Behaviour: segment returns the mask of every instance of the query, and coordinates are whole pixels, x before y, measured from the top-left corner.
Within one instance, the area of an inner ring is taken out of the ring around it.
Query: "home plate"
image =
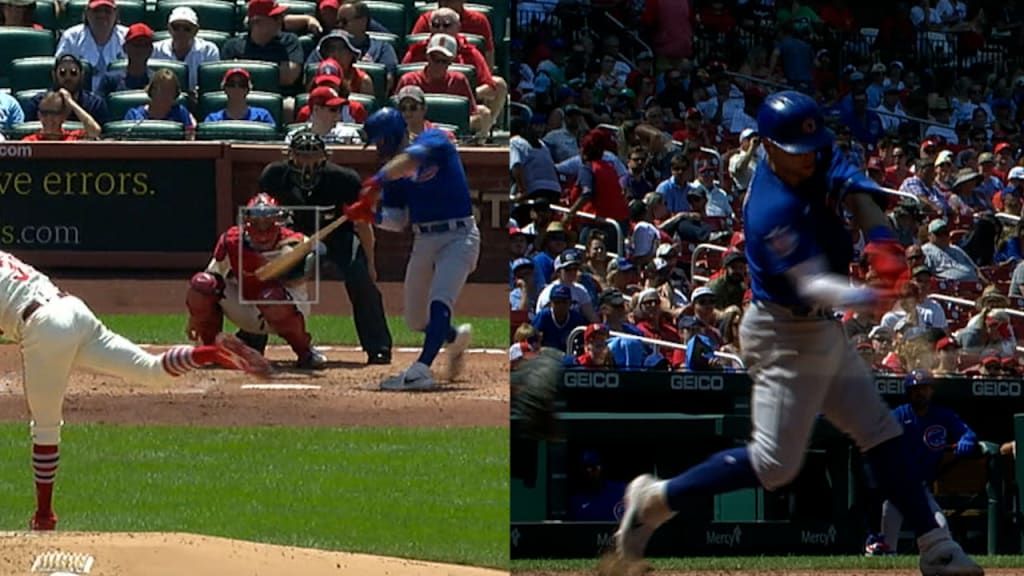
[[[246,390],[317,390],[321,389],[321,385],[299,384],[273,383],[267,383],[263,384],[246,384],[241,386],[241,389]]]

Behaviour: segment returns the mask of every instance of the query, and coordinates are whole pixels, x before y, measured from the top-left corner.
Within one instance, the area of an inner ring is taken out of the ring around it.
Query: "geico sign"
[[[876,379],[876,385],[880,394],[892,394],[896,395],[903,394],[904,390],[902,381],[899,379]]]
[[[582,371],[580,372],[566,372],[564,376],[564,385],[568,388],[619,388],[619,374],[608,372],[592,372]]]
[[[671,376],[670,385],[672,390],[705,391],[720,391],[724,389],[724,380],[723,376],[703,374],[684,374]]]
[[[972,383],[972,396],[1018,397],[1021,396],[1021,386],[1020,382],[1012,381],[976,381]]]

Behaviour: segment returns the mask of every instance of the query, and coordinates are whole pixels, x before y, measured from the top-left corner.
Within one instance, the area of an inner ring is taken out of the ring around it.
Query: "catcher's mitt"
[[[511,414],[514,419],[518,418],[522,421],[523,429],[527,436],[537,439],[552,439],[556,434],[555,398],[564,373],[563,352],[551,349],[543,349],[538,357],[523,361],[510,375],[512,390]]]

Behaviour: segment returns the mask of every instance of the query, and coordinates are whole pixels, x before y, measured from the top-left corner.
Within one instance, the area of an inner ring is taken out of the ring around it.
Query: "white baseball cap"
[[[740,141],[743,141],[752,136],[757,134],[757,131],[751,128],[748,128],[743,130],[740,134]]]
[[[692,292],[690,300],[692,302],[703,296],[708,296],[706,295],[714,296],[715,294],[714,290],[706,286],[702,286],[697,288]]]
[[[430,39],[427,48],[427,55],[435,52],[439,52],[443,54],[448,58],[454,58],[458,50],[458,44],[455,38],[447,34],[434,34]]]
[[[178,6],[171,11],[168,20],[168,24],[171,24],[175,22],[187,22],[195,26],[199,26],[198,14],[192,8],[185,6]]]
[[[1019,166],[1015,166],[1009,171],[1008,175],[1008,179],[1024,179],[1024,167]]]

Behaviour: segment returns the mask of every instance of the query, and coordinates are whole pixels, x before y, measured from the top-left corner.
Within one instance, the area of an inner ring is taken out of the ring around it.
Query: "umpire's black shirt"
[[[277,161],[266,166],[259,180],[260,190],[274,197],[281,206],[321,206],[319,228],[322,229],[342,215],[342,207],[357,202],[363,182],[358,173],[351,169],[329,162],[321,169],[319,181],[311,191],[302,191],[294,184],[287,161]],[[354,229],[352,223],[346,222],[323,241],[329,250],[328,257],[342,267],[348,266],[352,258]],[[311,210],[295,210],[292,228],[309,236],[315,232],[314,223],[316,211]]]

